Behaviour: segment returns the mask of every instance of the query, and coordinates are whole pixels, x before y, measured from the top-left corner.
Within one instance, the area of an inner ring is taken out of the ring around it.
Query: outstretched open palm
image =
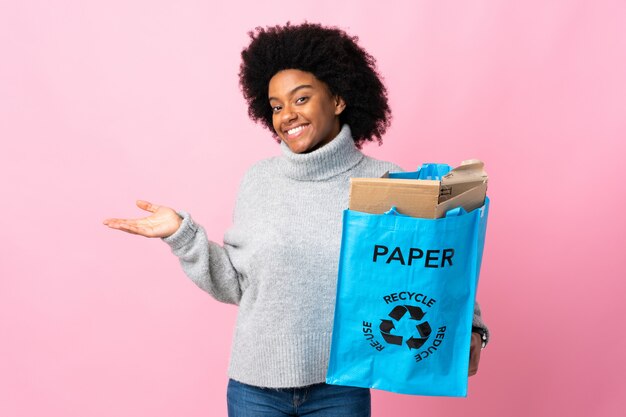
[[[168,237],[178,230],[182,221],[181,217],[173,209],[168,207],[155,205],[143,200],[137,200],[136,203],[138,207],[153,214],[146,217],[137,219],[120,219],[112,218],[104,220],[103,223],[111,228],[121,230],[130,233],[152,238],[161,237]]]

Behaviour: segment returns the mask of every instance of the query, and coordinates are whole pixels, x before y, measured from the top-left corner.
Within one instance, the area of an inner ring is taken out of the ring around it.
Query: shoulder
[[[259,199],[262,199],[267,194],[276,178],[277,157],[271,157],[254,162],[244,173],[240,181],[236,199],[234,214],[233,218],[235,222],[241,221],[241,218],[251,214],[258,207]]]
[[[357,167],[356,171],[353,176],[368,177],[379,177],[388,172],[403,172],[404,170],[398,165],[392,162],[381,160],[365,155],[360,164]]]
[[[248,169],[245,175],[248,176],[252,176],[262,174],[266,172],[275,170],[279,160],[280,156],[272,156],[258,161],[252,164]]]
[[[275,156],[257,161],[250,166],[244,174],[241,181],[240,188],[243,189],[251,185],[257,184],[260,182],[265,182],[266,179],[275,177],[279,157]]]

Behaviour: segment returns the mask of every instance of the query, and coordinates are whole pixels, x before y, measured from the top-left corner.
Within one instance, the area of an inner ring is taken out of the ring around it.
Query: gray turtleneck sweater
[[[348,207],[349,177],[379,177],[387,171],[401,171],[401,167],[366,156],[356,148],[348,125],[344,125],[336,138],[326,145],[308,154],[295,154],[281,142],[282,155],[260,161],[251,167],[242,180],[235,207],[232,227],[225,233],[223,246],[208,240],[204,229],[195,223],[186,211],[178,211],[184,221],[173,235],[163,239],[178,257],[186,275],[200,287],[220,301],[239,305],[228,377],[247,384],[264,387],[297,387],[324,382],[328,365],[334,311],[343,210]],[[485,328],[477,309],[473,324]]]

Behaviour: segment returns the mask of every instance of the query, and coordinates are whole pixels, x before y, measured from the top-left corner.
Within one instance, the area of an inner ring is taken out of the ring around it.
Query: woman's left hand
[[[482,346],[482,342],[481,335],[478,333],[472,332],[471,336],[470,353],[468,376],[472,376],[476,374],[478,369],[480,358]]]

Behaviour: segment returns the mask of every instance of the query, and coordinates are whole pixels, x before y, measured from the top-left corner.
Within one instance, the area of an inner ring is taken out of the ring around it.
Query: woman
[[[385,89],[375,68],[375,60],[356,43],[357,39],[338,29],[314,24],[288,25],[257,29],[250,33],[251,43],[242,53],[240,81],[251,119],[264,125],[280,143],[282,155],[260,161],[250,168],[241,182],[231,228],[225,234],[223,247],[208,240],[202,227],[195,224],[188,213],[142,201],[136,202],[139,207],[152,213],[149,217],[134,220],[108,219],[105,224],[113,228],[149,237],[161,237],[178,257],[185,272],[197,285],[222,302],[237,304],[239,308],[229,369],[228,404],[229,416],[274,416],[293,415],[370,416],[370,394],[368,389],[324,384],[328,364],[335,298],[342,211],[348,206],[349,177],[378,177],[387,171],[401,170],[397,165],[365,156],[359,149],[365,141],[381,141],[391,117]],[[480,352],[480,335],[473,333],[470,375],[476,372]],[[487,336],[478,310],[473,323]]]

